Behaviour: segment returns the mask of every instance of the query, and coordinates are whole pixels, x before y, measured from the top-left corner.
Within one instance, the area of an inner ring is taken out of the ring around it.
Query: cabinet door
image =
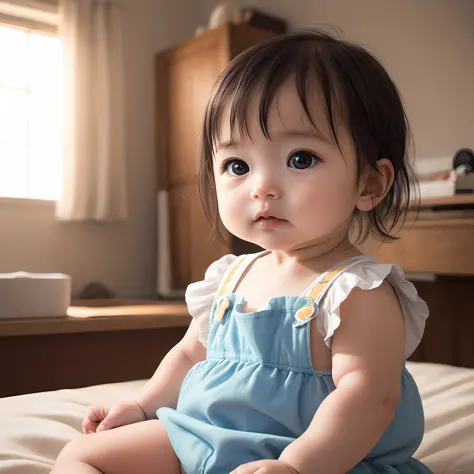
[[[162,158],[167,161],[166,166],[167,182],[166,187],[180,185],[194,181],[197,168],[197,156],[199,140],[206,106],[216,79],[225,65],[222,50],[224,46],[219,35],[210,34],[176,50],[166,56],[167,112],[161,119],[167,122],[163,124],[166,128],[166,154]]]

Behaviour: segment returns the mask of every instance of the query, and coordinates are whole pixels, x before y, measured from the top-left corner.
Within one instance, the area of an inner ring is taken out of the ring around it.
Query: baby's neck
[[[271,256],[275,259],[275,263],[279,265],[294,265],[292,264],[315,266],[328,267],[332,266],[333,262],[337,263],[343,260],[360,254],[360,252],[352,245],[347,237],[332,240],[331,242],[327,241],[323,243],[310,243],[299,248],[286,251],[280,250],[273,250]]]

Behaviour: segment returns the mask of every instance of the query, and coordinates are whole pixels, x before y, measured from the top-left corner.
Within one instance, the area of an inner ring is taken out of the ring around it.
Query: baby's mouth
[[[287,222],[286,220],[278,218],[274,216],[259,216],[254,222],[258,224],[260,227],[269,229],[278,227],[283,224]]]
[[[269,221],[273,220],[284,221],[283,219],[280,219],[276,217],[272,216],[261,216],[256,219],[256,222],[263,221]]]

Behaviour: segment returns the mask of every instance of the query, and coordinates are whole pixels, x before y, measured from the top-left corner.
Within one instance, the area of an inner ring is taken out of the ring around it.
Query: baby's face
[[[235,131],[232,143],[228,119],[224,119],[214,160],[214,171],[220,216],[227,229],[236,236],[270,250],[291,250],[322,242],[348,230],[360,194],[356,186],[356,159],[353,144],[346,130],[338,129],[338,137],[342,151],[333,143],[323,107],[313,103],[311,109],[312,116],[320,134],[306,118],[293,83],[283,85],[270,109],[268,124],[270,139],[265,137],[259,124],[257,103],[252,103],[249,109],[248,120],[250,139]]]

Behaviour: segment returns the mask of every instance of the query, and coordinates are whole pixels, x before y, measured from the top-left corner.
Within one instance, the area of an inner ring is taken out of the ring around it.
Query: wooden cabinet
[[[380,261],[399,264],[408,273],[416,273],[452,276],[474,276],[474,195],[458,195],[449,197],[426,199],[422,201],[419,210],[414,217],[408,217],[402,229],[398,235],[399,240],[389,244],[381,244],[373,239],[369,239],[361,246],[361,250]]]
[[[205,108],[216,79],[233,57],[252,45],[274,35],[268,31],[256,29],[245,25],[225,25],[214,30],[208,31],[175,47],[156,55],[156,88],[157,110],[156,117],[158,189],[166,189],[168,193],[172,276],[172,285],[174,289],[184,289],[189,283],[203,278],[205,270],[216,259],[232,250],[232,244],[225,244],[217,237],[211,235],[211,228],[203,212],[198,195],[196,177],[198,144]]]

